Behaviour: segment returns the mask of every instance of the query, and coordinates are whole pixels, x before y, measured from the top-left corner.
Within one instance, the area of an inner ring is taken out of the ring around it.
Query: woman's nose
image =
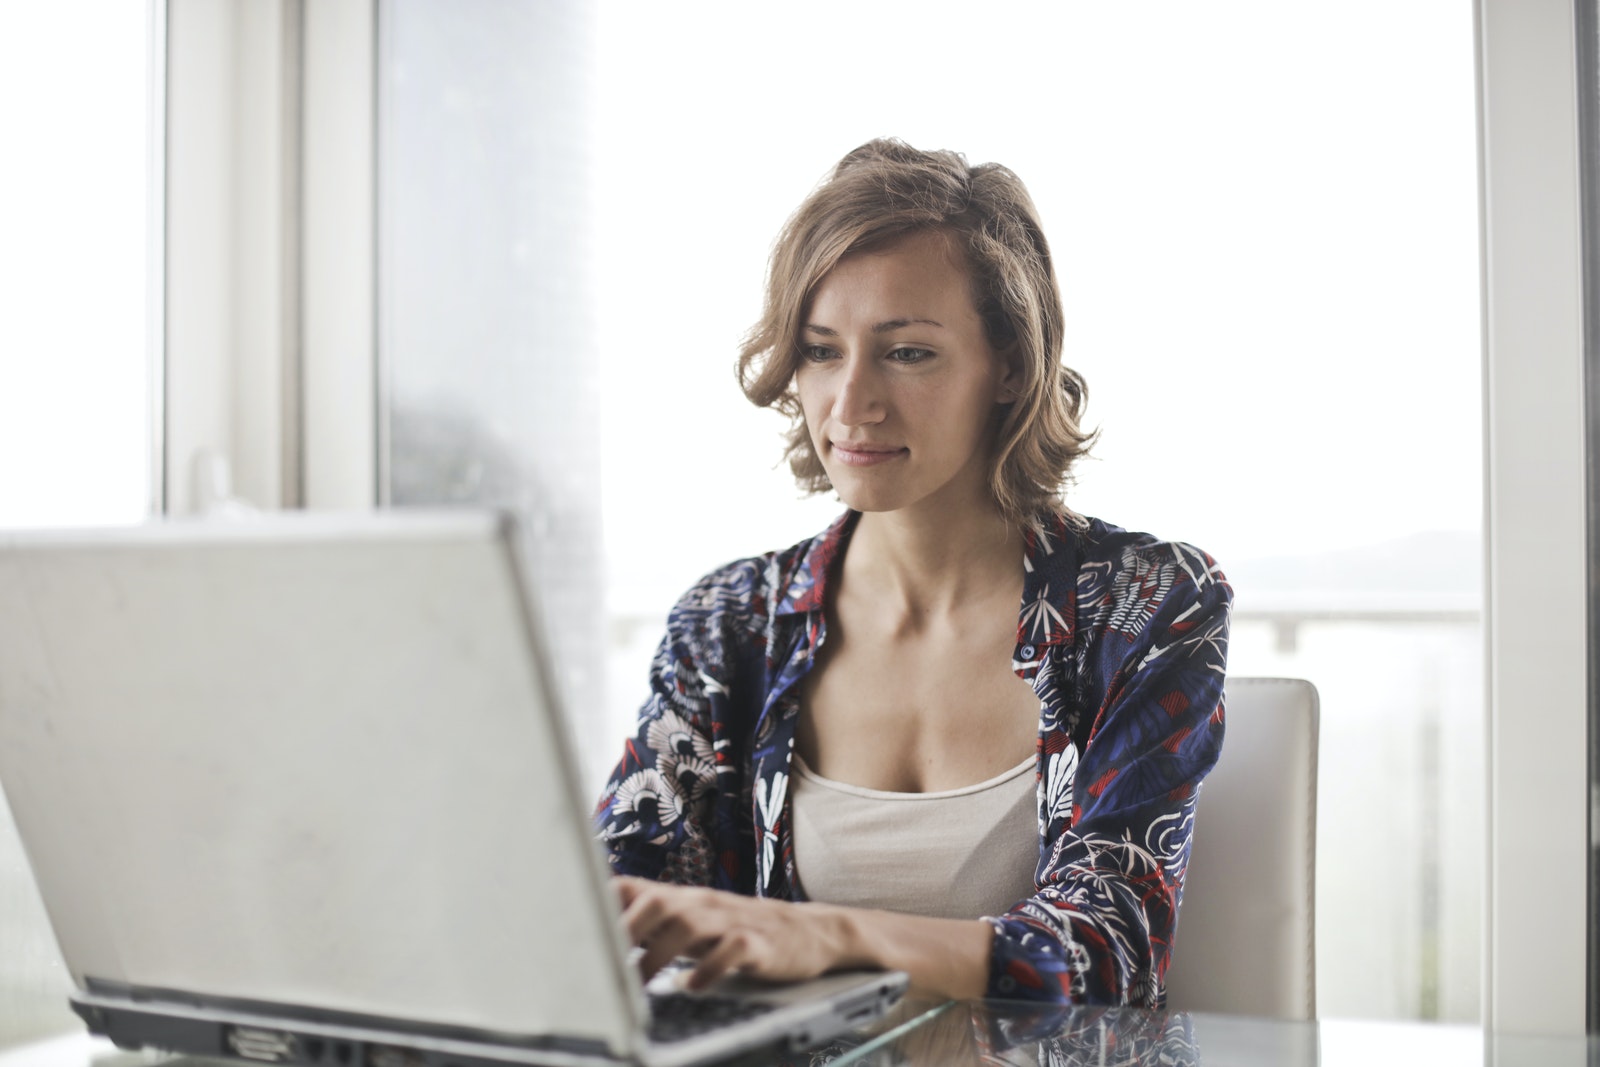
[[[880,382],[872,364],[868,360],[848,359],[843,369],[833,407],[833,418],[841,424],[849,426],[871,424],[882,420],[885,410]]]

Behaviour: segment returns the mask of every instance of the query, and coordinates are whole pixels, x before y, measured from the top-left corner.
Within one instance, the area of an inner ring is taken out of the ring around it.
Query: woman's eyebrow
[[[943,329],[943,324],[935,320],[923,318],[898,318],[875,323],[870,330],[875,333],[883,333],[890,332],[913,325],[929,325]],[[804,331],[814,333],[823,336],[834,337],[838,336],[837,331],[825,326],[809,323],[802,327]]]

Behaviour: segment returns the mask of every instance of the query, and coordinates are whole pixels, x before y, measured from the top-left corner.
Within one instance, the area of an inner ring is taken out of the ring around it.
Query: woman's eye
[[[833,358],[834,354],[833,350],[821,345],[807,345],[802,348],[802,357],[809,362],[822,362]]]
[[[928,349],[913,347],[901,347],[890,351],[889,358],[894,361],[901,363],[918,363],[933,357],[934,353]]]

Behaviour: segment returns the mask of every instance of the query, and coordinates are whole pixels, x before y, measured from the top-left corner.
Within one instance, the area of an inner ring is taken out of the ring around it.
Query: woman
[[[774,249],[763,316],[740,354],[740,378],[751,401],[791,415],[788,457],[803,488],[835,491],[850,510],[822,535],[786,550],[733,563],[706,576],[675,606],[652,670],[652,694],[596,814],[647,975],[680,954],[698,959],[690,982],[700,987],[731,971],[789,980],[856,965],[902,969],[928,994],[1160,1005],[1200,781],[1219,755],[1230,587],[1204,552],[1073,515],[1059,494],[1090,437],[1078,426],[1084,383],[1060,362],[1063,312],[1047,245],[1022,182],[996,164],[969,168],[961,156],[877,140],[849,153],[788,222]]]

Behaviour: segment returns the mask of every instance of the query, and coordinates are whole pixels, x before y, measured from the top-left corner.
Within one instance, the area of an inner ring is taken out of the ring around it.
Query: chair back
[[[1315,1019],[1314,909],[1317,758],[1319,706],[1316,689],[1306,680],[1273,678],[1228,678],[1225,687],[1225,740],[1218,764],[1203,783],[1171,964],[1166,979],[1169,1010],[1205,1011],[1293,1020]]]

